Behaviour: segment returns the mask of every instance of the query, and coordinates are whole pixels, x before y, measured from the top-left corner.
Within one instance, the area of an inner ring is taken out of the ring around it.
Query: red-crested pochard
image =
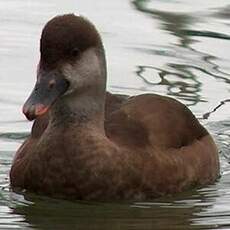
[[[213,183],[219,175],[219,161],[217,148],[211,136],[187,107],[174,99],[154,94],[145,94],[128,98],[124,96],[106,93],[106,65],[105,54],[101,38],[93,24],[83,17],[69,14],[53,18],[46,24],[42,32],[40,43],[40,62],[38,67],[37,80],[33,91],[23,107],[23,112],[29,120],[35,120],[31,135],[19,149],[13,162],[10,174],[11,185],[13,189],[17,188],[41,194],[69,199],[102,200],[144,200],[163,195],[175,193],[197,186]]]

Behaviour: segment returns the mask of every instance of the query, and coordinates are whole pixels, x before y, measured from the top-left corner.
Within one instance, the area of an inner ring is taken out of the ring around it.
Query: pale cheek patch
[[[89,49],[82,54],[81,58],[77,60],[74,64],[65,63],[62,67],[62,73],[69,82],[70,86],[66,93],[67,94],[69,94],[76,90],[87,87],[90,85],[95,84],[95,80],[96,82],[98,78],[98,76],[101,76],[101,70],[99,61],[97,55],[95,55],[95,51],[93,49]]]
[[[70,81],[71,79],[71,70],[70,72],[71,68],[70,64],[65,64],[67,65],[64,65],[62,69],[62,73],[65,77],[66,79]]]
[[[76,75],[77,75],[77,72],[73,69],[75,69],[74,66],[73,66],[69,64],[65,64],[62,69],[62,73],[65,77],[67,81],[68,80],[70,84],[68,89],[65,93],[64,95],[66,95],[70,94],[75,91],[75,89],[78,85],[77,79],[78,79]]]

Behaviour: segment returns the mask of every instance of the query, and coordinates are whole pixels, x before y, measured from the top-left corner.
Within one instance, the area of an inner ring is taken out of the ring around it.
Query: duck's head
[[[94,97],[99,97],[105,94],[106,76],[106,66],[102,42],[99,34],[93,25],[85,18],[71,14],[58,16],[50,20],[43,29],[40,41],[40,52],[41,54],[37,72],[37,81],[33,90],[23,107],[23,112],[29,120],[32,120],[48,111],[60,98],[69,97],[79,97],[85,94]]]

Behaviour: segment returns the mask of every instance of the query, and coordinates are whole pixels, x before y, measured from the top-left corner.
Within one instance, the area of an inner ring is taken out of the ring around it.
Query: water
[[[230,108],[229,97],[230,69],[229,65],[230,59],[230,24],[229,1],[225,0],[218,1],[214,0],[137,0],[132,2],[123,0],[110,1],[70,0],[63,1],[51,0],[42,1],[34,0],[8,0],[0,2],[0,120],[0,229],[139,229],[230,229],[230,145]],[[130,203],[125,202],[121,203],[74,202],[51,199],[30,194],[25,197],[9,191],[9,184],[8,173],[14,153],[29,133],[31,124],[25,120],[21,112],[21,107],[33,86],[35,79],[36,67],[39,57],[39,36],[44,23],[52,16],[66,12],[73,12],[85,15],[95,23],[102,35],[107,53],[109,78],[108,87],[110,91],[119,93],[134,94],[153,92],[174,97],[186,104],[190,108],[213,135],[218,145],[220,152],[222,177],[214,184],[170,197],[156,199],[148,202]]]

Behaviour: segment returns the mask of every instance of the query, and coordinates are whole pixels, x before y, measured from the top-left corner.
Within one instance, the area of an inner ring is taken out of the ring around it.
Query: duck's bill
[[[45,74],[39,78],[31,94],[25,103],[23,107],[23,112],[27,118],[27,119],[31,121],[42,115],[46,113],[59,97],[67,91],[69,85],[67,81],[62,77],[58,74],[53,73],[49,74]]]

